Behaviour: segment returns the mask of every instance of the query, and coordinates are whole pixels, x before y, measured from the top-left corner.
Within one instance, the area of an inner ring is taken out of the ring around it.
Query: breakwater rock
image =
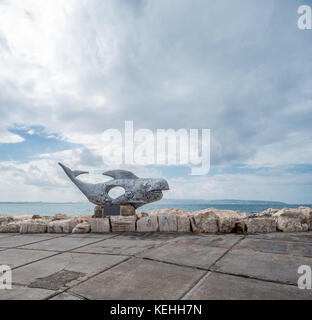
[[[149,214],[145,212],[141,212],[132,216],[105,216],[102,218],[97,218],[87,215],[83,215],[72,217],[60,213],[53,216],[26,215],[14,216],[0,216],[0,233],[87,233],[91,232],[95,233],[116,232],[182,232],[205,233],[236,233],[247,234],[281,232],[303,232],[312,230],[312,208],[306,207],[299,207],[294,209],[285,208],[280,210],[274,209],[269,209],[259,213],[251,214],[238,211],[224,210],[219,210],[212,208],[196,211],[186,211],[176,208],[171,208],[154,210]]]

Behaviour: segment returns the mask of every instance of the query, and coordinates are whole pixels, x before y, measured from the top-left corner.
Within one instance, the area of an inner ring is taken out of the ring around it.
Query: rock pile
[[[153,210],[150,214],[143,212],[134,215],[116,216],[106,216],[102,218],[96,218],[86,215],[82,215],[75,217],[71,217],[64,214],[57,214],[52,217],[42,217],[38,215],[30,216],[0,216],[0,233],[65,233],[83,233],[130,232],[182,232],[205,233],[246,233],[250,234],[261,233],[284,232],[303,232],[312,230],[312,208],[306,207],[300,207],[292,209],[286,208],[280,210],[274,209],[269,209],[263,212],[252,214],[243,213],[238,211],[224,210],[218,210],[211,208],[198,211],[186,211],[175,208],[169,209]]]

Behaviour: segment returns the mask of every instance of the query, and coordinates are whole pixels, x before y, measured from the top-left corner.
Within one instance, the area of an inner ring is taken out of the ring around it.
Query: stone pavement
[[[147,299],[312,299],[312,290],[301,290],[297,288],[298,275],[297,270],[300,265],[312,266],[312,232],[291,234],[279,233],[247,236],[232,234],[227,235],[152,233],[126,233],[122,234],[112,233],[103,234],[67,235],[44,234],[36,235],[0,234],[0,265],[9,265],[12,269],[13,290],[0,290],[0,299],[37,299],[68,300],[99,299],[130,299],[134,300]]]

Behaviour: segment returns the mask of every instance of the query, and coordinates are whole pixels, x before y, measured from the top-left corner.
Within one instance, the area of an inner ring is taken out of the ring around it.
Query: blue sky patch
[[[69,149],[72,149],[73,147],[77,147],[77,145],[62,140],[55,134],[49,134],[45,132],[43,127],[29,127],[31,128],[17,129],[12,129],[9,131],[24,138],[24,141],[20,143],[0,143],[0,161],[23,161],[31,159],[40,154],[48,153],[52,153]]]

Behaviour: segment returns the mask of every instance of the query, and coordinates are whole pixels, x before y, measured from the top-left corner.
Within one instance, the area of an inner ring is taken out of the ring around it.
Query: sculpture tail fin
[[[90,172],[84,171],[72,171],[72,170],[61,163],[58,163],[62,168],[68,177],[73,178],[75,178],[82,174],[87,174]]]

